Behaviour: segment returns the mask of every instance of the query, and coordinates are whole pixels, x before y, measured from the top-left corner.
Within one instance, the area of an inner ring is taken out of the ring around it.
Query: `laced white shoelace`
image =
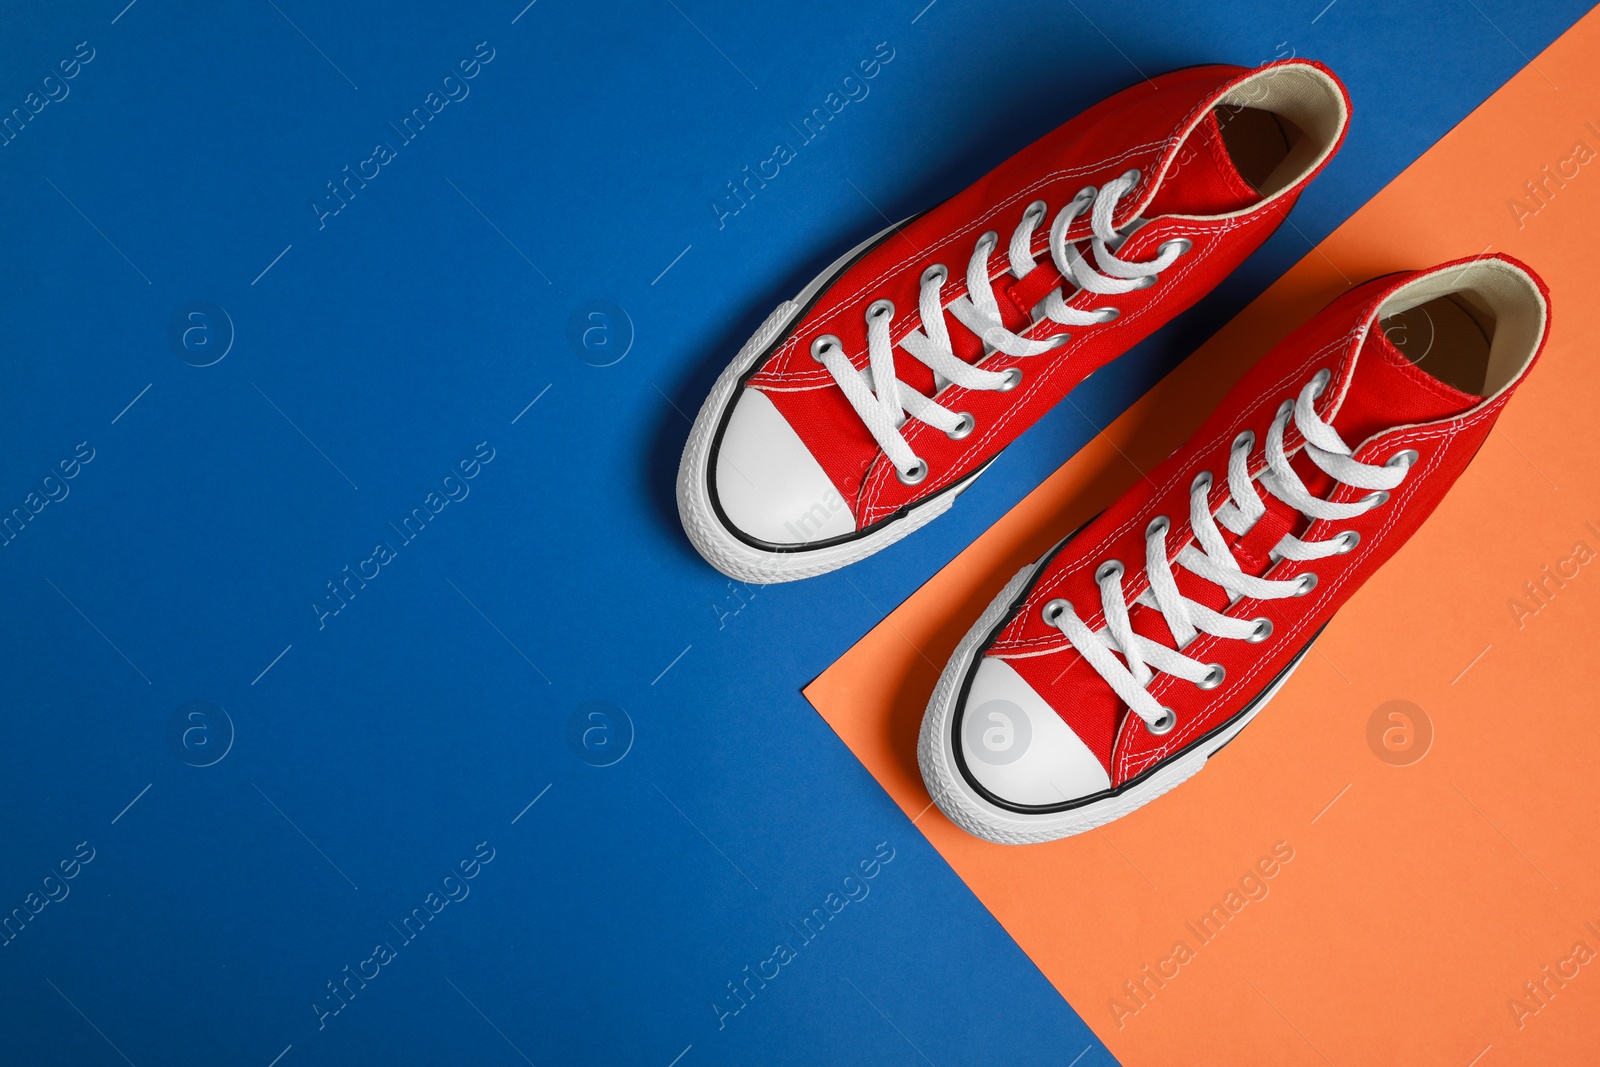
[[[1102,630],[1091,631],[1067,600],[1054,599],[1043,608],[1044,621],[1059,628],[1069,642],[1155,735],[1164,734],[1174,726],[1176,717],[1146,690],[1157,671],[1187,680],[1206,690],[1220,685],[1226,673],[1220,664],[1205,664],[1180,652],[1200,632],[1228,639],[1259,643],[1272,634],[1271,620],[1232,618],[1181,595],[1166,550],[1170,520],[1162,515],[1148,524],[1146,541],[1148,588],[1134,601],[1160,611],[1178,646],[1172,649],[1133,632],[1123,588],[1124,565],[1114,560],[1102,564],[1096,572],[1106,623]],[[1379,466],[1358,462],[1339,434],[1316,414],[1312,404],[1329,382],[1329,372],[1323,369],[1302,389],[1296,401],[1285,400],[1269,429],[1265,447],[1267,467],[1259,476],[1260,487],[1307,517],[1325,520],[1348,519],[1382,505],[1418,456],[1408,448]],[[1190,523],[1198,545],[1185,545],[1175,560],[1187,571],[1227,591],[1231,598],[1279,599],[1304,595],[1316,586],[1316,574],[1306,571],[1292,579],[1271,580],[1244,573],[1224,540],[1217,523],[1239,536],[1249,531],[1266,510],[1248,465],[1255,434],[1245,430],[1233,442],[1227,474],[1230,497],[1213,516],[1207,502],[1213,475],[1204,471],[1194,479],[1190,496]],[[1284,453],[1284,431],[1291,413],[1306,442],[1305,451],[1315,465],[1338,482],[1374,491],[1354,502],[1338,503],[1312,496]],[[1273,558],[1308,561],[1352,551],[1361,540],[1357,531],[1349,530],[1324,541],[1308,541],[1286,534],[1272,551]]]
[[[1020,358],[1056,349],[1070,339],[1067,333],[1036,341],[1005,328],[987,267],[999,235],[991,230],[978,239],[967,269],[967,293],[944,308],[941,293],[949,271],[940,263],[923,272],[919,297],[920,328],[904,336],[899,347],[934,371],[936,396],[946,382],[968,390],[1008,391],[1022,381],[1022,370],[992,371],[969,364],[954,355],[945,317],[946,310],[991,350]],[[970,413],[953,411],[898,379],[889,331],[896,311],[891,301],[879,298],[867,310],[869,365],[866,372],[855,369],[836,336],[823,334],[812,343],[811,356],[825,366],[892,463],[902,483],[914,486],[926,477],[929,466],[913,452],[900,431],[908,416],[936,427],[955,440],[970,435],[976,424]],[[1131,170],[1099,189],[1087,186],[1056,214],[1049,233],[1049,251],[1057,269],[1081,290],[1105,296],[1146,288],[1192,246],[1185,238],[1162,242],[1156,259],[1144,263],[1119,259],[1109,247],[1122,237],[1111,225],[1118,201],[1139,182],[1139,171]],[[1037,268],[1030,249],[1034,233],[1049,211],[1044,201],[1034,200],[1026,209],[1010,241],[1008,256],[1012,275],[1019,280]],[[1068,307],[1059,288],[1048,295],[1038,307],[1044,317],[1062,326],[1088,326],[1112,321],[1120,312],[1114,307],[1082,309]],[[1066,230],[1092,203],[1090,243],[1096,265],[1091,266],[1076,244],[1066,242]]]

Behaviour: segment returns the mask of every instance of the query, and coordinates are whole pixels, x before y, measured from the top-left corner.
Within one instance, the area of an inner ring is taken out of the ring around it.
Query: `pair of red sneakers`
[[[1379,278],[1352,289],[1278,345],[1236,386],[1200,432],[1107,510],[1014,578],[971,629],[944,672],[923,722],[918,759],[933,800],[967,831],[1005,844],[1051,840],[1098,826],[1142,805],[1190,776],[1256,714],[1297,665],[1335,611],[1416,530],[1467,465],[1541,349],[1548,329],[1547,292],[1534,274],[1506,256],[1487,256]],[[1176,71],[1108,98],[1021,152],[955,197],[864,242],[770,315],[718,380],[692,429],[677,480],[680,516],[693,544],[718,570],[746,582],[776,582],[821,574],[873,554],[945,512],[1005,446],[1099,367],[1122,354],[1212,289],[1272,233],[1343,140],[1350,112],[1344,86],[1322,65],[1296,59],[1253,70],[1214,65]]]

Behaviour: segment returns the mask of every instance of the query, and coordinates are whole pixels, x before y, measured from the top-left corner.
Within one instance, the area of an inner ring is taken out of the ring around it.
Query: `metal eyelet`
[[[1152,736],[1162,736],[1170,732],[1176,724],[1176,715],[1169,707],[1163,707],[1161,716],[1153,722],[1145,722],[1145,728]]]
[[[1207,471],[1201,471],[1193,480],[1191,484],[1191,495],[1196,488],[1204,488],[1208,493],[1213,483],[1213,476],[1211,472]]]
[[[1199,681],[1195,683],[1197,687],[1203,690],[1213,690],[1222,684],[1226,677],[1225,668],[1219,663],[1213,663],[1209,665],[1208,673]]]
[[[1292,594],[1297,597],[1306,595],[1316,588],[1318,581],[1317,574],[1308,571],[1301,574],[1297,581],[1296,587]]]
[[[1361,541],[1360,533],[1352,529],[1339,534],[1339,546],[1337,550],[1337,554],[1346,554],[1354,550]]]
[[[1189,239],[1181,238],[1167,240],[1157,246],[1157,252],[1158,256],[1165,254],[1169,247],[1176,247],[1179,255],[1186,253],[1193,247],[1193,243]]]
[[[1023,381],[1023,371],[1018,367],[1012,367],[1003,372],[1004,378],[996,390],[1002,392],[1010,392]]]
[[[1313,396],[1320,396],[1323,391],[1331,380],[1331,372],[1325,368],[1316,372],[1312,380],[1312,384],[1314,388]]]
[[[1125,572],[1124,566],[1120,560],[1109,560],[1098,567],[1093,578],[1097,584],[1109,578],[1121,578]]]
[[[980,247],[986,243],[991,246],[990,252],[985,254],[987,256],[993,254],[994,249],[998,247],[999,234],[993,230],[989,230],[980,236],[976,244]]]
[[[1149,274],[1141,277],[1138,282],[1131,291],[1141,291],[1156,285],[1159,279],[1159,274]]]
[[[948,278],[948,270],[944,264],[935,264],[924,271],[921,277],[921,283],[925,285],[931,281],[934,281],[941,286]]]
[[[1253,620],[1256,629],[1245,639],[1250,643],[1262,643],[1273,634],[1273,623],[1267,617],[1258,617]]]
[[[961,421],[955,428],[946,432],[948,438],[952,440],[960,440],[970,435],[976,425],[975,417],[970,413],[960,411],[959,416]]]
[[[1385,463],[1385,467],[1395,467],[1408,468],[1416,463],[1420,457],[1419,453],[1413,449],[1405,449],[1390,457]]]
[[[841,349],[842,345],[838,337],[831,334],[824,334],[814,339],[810,347],[810,352],[813,359],[821,364],[824,360],[824,352],[829,349]]]
[[[927,462],[919,457],[917,457],[913,466],[909,471],[901,471],[896,467],[896,475],[901,484],[908,486],[914,486],[924,481],[929,472],[929,466]]]
[[[1137,168],[1131,168],[1118,177],[1122,180],[1126,180],[1130,182],[1130,188],[1137,186],[1142,176],[1141,171]]]
[[[1253,449],[1256,439],[1254,431],[1246,430],[1236,435],[1231,447],[1231,451],[1238,451],[1242,449],[1247,452]]]
[[[1161,515],[1152,520],[1147,526],[1146,535],[1148,537],[1156,534],[1165,535],[1170,528],[1170,521],[1167,516]]]
[[[1098,310],[1099,317],[1098,324],[1105,324],[1114,321],[1119,318],[1121,313],[1119,308],[1108,306]]]
[[[1382,505],[1390,499],[1390,494],[1386,491],[1379,490],[1368,494],[1362,498],[1359,502],[1367,505],[1369,510]]]
[[[1035,200],[1028,205],[1024,212],[1024,219],[1032,217],[1041,220],[1047,214],[1048,208],[1046,202],[1042,200]],[[1037,222],[1033,225],[1037,226]]]
[[[1053,350],[1061,347],[1070,341],[1071,337],[1070,333],[1061,333],[1044,339],[1049,345],[1049,350]]]
[[[1280,405],[1276,414],[1276,418],[1281,418],[1294,410],[1295,406],[1295,401],[1286,399]]]
[[[1050,601],[1045,605],[1041,613],[1042,620],[1048,625],[1055,626],[1062,615],[1072,607],[1071,603],[1064,599],[1057,598]]]
[[[869,306],[866,312],[866,317],[871,320],[893,315],[895,310],[893,302],[887,299],[877,299]]]

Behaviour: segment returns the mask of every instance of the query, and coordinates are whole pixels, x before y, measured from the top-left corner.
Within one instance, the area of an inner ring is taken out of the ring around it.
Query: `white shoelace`
[[[1100,565],[1096,575],[1107,625],[1092,632],[1067,600],[1053,600],[1042,610],[1046,622],[1054,625],[1154,734],[1165,734],[1173,727],[1176,717],[1147,691],[1156,670],[1187,680],[1206,690],[1222,684],[1225,673],[1221,664],[1205,664],[1179,652],[1200,632],[1224,638],[1259,643],[1271,635],[1271,620],[1232,618],[1183,596],[1178,590],[1166,547],[1170,521],[1163,515],[1148,524],[1146,540],[1148,587],[1135,601],[1161,612],[1177,644],[1176,650],[1133,632],[1123,588],[1124,565],[1114,560]],[[1303,388],[1296,401],[1285,400],[1268,431],[1265,452],[1268,467],[1260,473],[1260,487],[1305,516],[1325,520],[1349,519],[1383,504],[1417,458],[1416,451],[1405,449],[1380,466],[1358,462],[1339,434],[1316,414],[1313,404],[1330,379],[1325,369]],[[1316,574],[1307,571],[1290,580],[1271,580],[1243,573],[1218,528],[1218,522],[1238,536],[1249,531],[1266,510],[1248,465],[1255,434],[1245,431],[1234,440],[1227,469],[1230,498],[1213,516],[1207,502],[1213,476],[1205,471],[1195,478],[1190,494],[1190,523],[1199,547],[1186,545],[1175,561],[1191,573],[1227,591],[1233,601],[1245,596],[1264,601],[1303,595],[1316,586]],[[1338,482],[1373,491],[1355,502],[1337,503],[1312,496],[1291,464],[1282,444],[1290,413],[1306,441],[1305,451],[1314,464]],[[1308,541],[1286,534],[1272,551],[1273,558],[1307,561],[1352,551],[1361,538],[1351,529],[1324,541]]]
[[[867,309],[869,366],[866,372],[855,369],[837,337],[823,334],[811,344],[812,357],[825,366],[896,469],[901,481],[911,486],[925,479],[929,466],[914,453],[900,431],[908,416],[931,425],[957,440],[970,434],[976,425],[971,414],[953,411],[898,379],[889,333],[895,310],[891,301],[879,299]],[[946,311],[993,350],[1021,358],[1056,349],[1070,338],[1064,333],[1041,341],[1024,337],[1004,327],[987,265],[999,237],[993,230],[980,237],[967,267],[967,294],[944,308],[940,293],[949,273],[942,263],[923,273],[919,297],[920,328],[903,337],[899,347],[934,371],[936,396],[946,382],[968,390],[1008,391],[1022,380],[1020,368],[993,372],[968,364],[954,355],[944,315]],[[1049,234],[1049,251],[1058,270],[1084,291],[1111,296],[1147,287],[1192,245],[1184,238],[1163,242],[1155,260],[1142,263],[1119,259],[1109,247],[1121,237],[1111,224],[1117,203],[1139,181],[1139,171],[1131,170],[1097,190],[1088,186],[1056,214]],[[1028,206],[1010,241],[1008,256],[1012,275],[1019,280],[1038,266],[1030,252],[1033,235],[1049,209],[1038,199]],[[1086,326],[1109,322],[1120,314],[1117,308],[1076,309],[1068,307],[1059,288],[1038,305],[1044,317],[1062,326]],[[1091,266],[1078,247],[1065,241],[1067,228],[1092,204],[1090,242],[1096,265]]]

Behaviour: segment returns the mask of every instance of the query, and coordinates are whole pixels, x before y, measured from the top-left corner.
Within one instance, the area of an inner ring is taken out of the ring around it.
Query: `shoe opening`
[[[1262,69],[1233,86],[1213,108],[1227,152],[1239,173],[1266,200],[1294,186],[1324,162],[1339,142],[1348,121],[1348,111],[1339,83],[1328,73],[1306,63],[1292,63]]]
[[[1238,174],[1259,193],[1292,150],[1304,137],[1303,132],[1289,120],[1270,111],[1251,107],[1218,107],[1213,110],[1224,147]]]
[[[1504,260],[1486,258],[1426,275],[1397,290],[1378,310],[1378,326],[1397,351],[1434,378],[1462,392],[1481,397],[1493,397],[1519,378],[1535,356],[1544,333],[1547,308],[1536,284],[1526,272]]]

